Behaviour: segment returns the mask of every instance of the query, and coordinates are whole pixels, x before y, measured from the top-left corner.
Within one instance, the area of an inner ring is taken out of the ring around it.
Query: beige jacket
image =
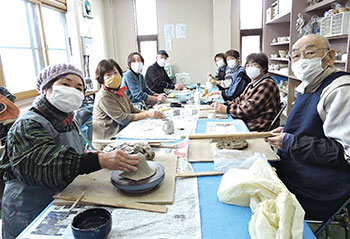
[[[126,94],[124,94],[124,97],[117,95],[116,94],[105,90],[102,88],[97,92],[94,104],[93,115],[93,141],[96,139],[110,139],[118,133],[118,132],[132,121],[134,120],[134,114],[141,112],[141,111],[133,106]],[[92,142],[94,146],[99,149],[102,149],[104,145],[102,144]]]

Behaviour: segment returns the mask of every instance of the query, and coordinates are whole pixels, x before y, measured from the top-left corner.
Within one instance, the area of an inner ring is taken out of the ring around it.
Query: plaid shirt
[[[231,102],[226,102],[228,105],[227,111],[233,118],[242,119],[246,124],[250,131],[263,131],[267,130],[278,112],[280,107],[280,99],[279,90],[277,85],[274,80],[269,77],[265,75],[262,79],[249,83],[241,95]]]

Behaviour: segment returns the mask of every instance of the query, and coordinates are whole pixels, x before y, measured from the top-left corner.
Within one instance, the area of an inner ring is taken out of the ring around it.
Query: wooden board
[[[215,151],[216,147],[216,143],[211,143],[211,139],[191,139],[189,145],[189,151],[188,162],[208,162],[213,161]],[[247,139],[248,147],[242,151],[253,152],[253,153],[257,152],[265,154],[269,161],[279,161],[280,159],[279,157],[270,147],[263,139]]]
[[[212,162],[216,146],[216,143],[211,143],[212,139],[191,139],[189,143],[188,163],[189,162]]]
[[[112,171],[105,169],[86,175],[80,175],[63,191],[55,195],[54,198],[68,200],[74,200],[79,197],[82,192],[87,191],[84,197],[81,201],[83,202],[102,205],[110,206],[134,208],[146,210],[148,208],[138,208],[138,206],[159,206],[157,205],[148,205],[151,204],[172,204],[174,199],[175,183],[177,160],[176,156],[172,155],[167,155],[157,156],[157,154],[154,160],[160,163],[164,166],[166,171],[164,180],[156,189],[144,194],[138,195],[132,195],[123,193],[113,186],[110,181],[110,176]]]

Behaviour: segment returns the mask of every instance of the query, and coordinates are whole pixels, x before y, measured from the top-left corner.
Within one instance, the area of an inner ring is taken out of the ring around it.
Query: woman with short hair
[[[130,99],[130,101],[140,108],[141,106],[143,101],[148,105],[152,106],[158,102],[164,102],[167,97],[165,93],[158,94],[151,90],[147,85],[144,76],[141,74],[144,63],[144,60],[140,53],[136,52],[132,52],[134,53],[130,53],[127,59],[127,63],[129,70],[124,74],[122,82],[122,87],[126,86],[128,88],[125,92]]]
[[[278,112],[280,107],[280,98],[278,86],[268,73],[268,57],[263,53],[254,53],[247,56],[245,67],[246,74],[250,77],[251,81],[240,96],[233,101],[226,102],[226,105],[218,103],[214,104],[213,106],[216,112],[223,113],[229,113],[234,118],[243,120],[251,131],[267,131]],[[277,120],[273,128],[277,127],[279,122]]]
[[[143,111],[134,107],[130,100],[124,92],[128,88],[125,86],[121,87],[121,83],[123,74],[119,64],[112,59],[107,60],[102,60],[98,65],[96,69],[96,79],[102,87],[97,93],[94,103],[93,114],[93,144],[96,148],[101,149],[103,148],[104,144],[94,142],[95,139],[110,139],[131,122],[147,118],[163,118],[163,114],[161,112],[153,110]]]

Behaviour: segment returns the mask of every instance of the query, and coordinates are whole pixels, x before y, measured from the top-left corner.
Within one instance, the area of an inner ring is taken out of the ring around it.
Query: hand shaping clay
[[[248,142],[246,140],[242,139],[235,139],[237,140],[232,140],[228,141],[218,142],[216,146],[217,146],[218,149],[238,149],[236,150],[244,149],[248,147]]]
[[[147,162],[146,158],[143,154],[139,153],[137,155],[139,160],[139,164],[137,166],[137,171],[131,172],[124,172],[121,174],[120,174],[122,177],[136,181],[137,181],[148,178],[152,176],[156,173],[156,169],[149,166]]]

